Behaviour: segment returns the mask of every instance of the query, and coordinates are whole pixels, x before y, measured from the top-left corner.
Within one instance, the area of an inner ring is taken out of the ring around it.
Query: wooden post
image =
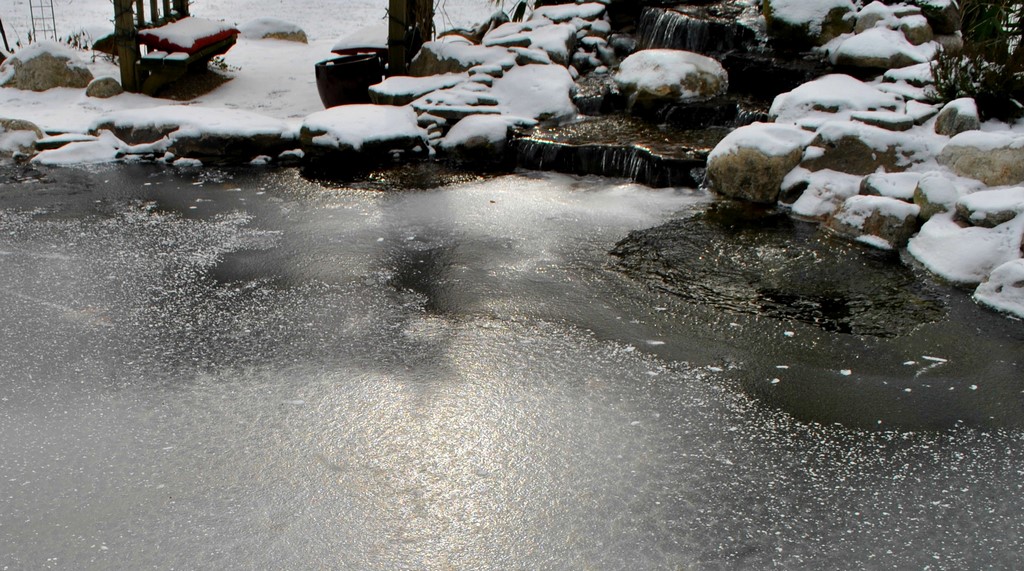
[[[142,29],[146,27],[145,9],[143,0],[135,0],[136,22],[136,29]]]
[[[163,0],[163,17],[165,21],[170,21],[175,18],[172,12],[171,4],[170,0]]]
[[[139,56],[135,35],[136,31],[133,19],[132,0],[114,0],[115,12],[115,42],[118,54],[122,86],[126,91],[137,92],[142,88],[137,73],[137,63]]]
[[[409,12],[408,5],[408,0],[389,0],[388,57],[389,68],[388,72],[390,76],[407,74],[407,62],[406,39],[407,31],[411,22],[408,19]]]
[[[177,14],[176,16],[178,19],[183,18],[189,16],[188,0],[173,0],[174,4],[174,8]]]

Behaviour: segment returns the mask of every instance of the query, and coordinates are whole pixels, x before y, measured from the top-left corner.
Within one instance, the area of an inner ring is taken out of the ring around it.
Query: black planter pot
[[[330,59],[315,64],[316,79],[320,98],[326,108],[347,104],[370,103],[368,88],[382,81],[383,75],[383,66],[378,54],[354,54]]]

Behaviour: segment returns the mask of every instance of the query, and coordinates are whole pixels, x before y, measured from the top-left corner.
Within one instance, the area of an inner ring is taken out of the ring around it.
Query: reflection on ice
[[[734,316],[701,320],[681,312],[677,301],[645,290],[604,268],[613,245],[630,231],[690,215],[706,198],[690,190],[653,190],[596,179],[514,176],[422,192],[388,193],[321,188],[281,173],[256,181],[241,175],[198,185],[165,176],[141,185],[136,172],[101,173],[115,182],[80,199],[71,191],[13,197],[0,192],[0,249],[5,270],[0,275],[0,474],[0,551],[12,568],[669,569],[904,567],[972,568],[1020,566],[1022,435],[1011,431],[866,432],[795,420],[744,395],[735,381],[757,366],[749,351],[727,347],[751,337],[828,345],[800,324],[759,324]],[[765,372],[785,387],[805,362],[769,353]],[[866,366],[830,362],[820,370],[851,386]]]

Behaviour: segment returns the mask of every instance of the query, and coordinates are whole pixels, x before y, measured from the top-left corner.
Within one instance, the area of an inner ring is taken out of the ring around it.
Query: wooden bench
[[[220,23],[191,17],[188,12],[188,0],[149,0],[149,19],[146,16],[144,0],[115,0],[115,36],[120,64],[122,84],[125,90],[153,95],[162,87],[182,77],[190,70],[206,66],[210,59],[229,50],[236,42],[238,30]]]

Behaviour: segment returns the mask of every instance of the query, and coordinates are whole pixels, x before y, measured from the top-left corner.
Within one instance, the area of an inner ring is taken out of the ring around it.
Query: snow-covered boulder
[[[915,190],[922,176],[921,173],[911,172],[902,172],[898,173],[871,173],[862,180],[860,188],[860,194],[866,195],[887,197],[905,201],[913,201]]]
[[[825,123],[817,129],[814,139],[801,165],[811,171],[827,169],[864,176],[881,169],[887,172],[900,172],[905,170],[913,163],[933,156],[937,150],[931,141],[854,121],[834,121]]]
[[[977,287],[973,297],[981,303],[995,309],[1024,318],[1024,259],[1016,259],[1005,263],[994,269],[986,281]]]
[[[302,124],[300,132],[301,147],[308,165],[315,169],[330,170],[358,170],[391,160],[396,155],[418,155],[427,153],[426,132],[418,125],[416,113],[409,107],[380,106],[376,105],[346,105],[332,108],[307,116]]]
[[[556,24],[544,19],[536,19],[523,22],[510,22],[502,25],[485,35],[482,42],[484,46],[512,48],[512,47],[529,48],[545,52],[552,61],[564,66],[569,64],[570,59],[576,48],[577,38],[577,28],[571,24]]]
[[[853,112],[884,110],[894,111],[904,109],[903,99],[894,94],[885,92],[845,74],[831,74],[803,84],[791,91],[776,97],[769,111],[769,116],[777,122],[797,122],[809,124],[841,119],[849,119]]]
[[[936,34],[955,34],[960,31],[961,21],[961,12],[959,6],[959,0],[909,0],[915,5],[921,8],[923,14]]]
[[[1001,186],[1018,184],[1024,182],[1024,136],[1005,133],[997,133],[977,131],[968,131],[954,136],[943,149],[937,158],[939,163],[949,168],[958,175],[978,180],[990,186]]]
[[[961,133],[980,129],[981,124],[978,109],[974,99],[969,97],[957,99],[946,104],[936,117],[934,130],[937,134],[952,137]]]
[[[471,166],[488,166],[502,163],[505,159],[505,152],[511,131],[516,122],[506,117],[498,115],[473,115],[465,118],[454,125],[440,142],[438,146],[441,151],[458,162]]]
[[[566,3],[540,7],[535,10],[531,16],[530,20],[539,19],[546,19],[558,23],[577,21],[593,21],[605,18],[607,10],[605,3],[599,2],[590,2],[578,4]]]
[[[0,157],[7,157],[34,154],[34,143],[45,136],[42,130],[35,124],[25,120],[0,118]]]
[[[920,209],[920,217],[924,220],[928,220],[934,216],[952,211],[960,197],[966,193],[948,177],[939,172],[925,173],[919,180],[914,190],[913,201]]]
[[[274,18],[257,18],[238,27],[242,37],[249,39],[272,39],[302,43],[308,43],[307,35],[298,25],[282,20]]]
[[[956,211],[959,219],[966,221],[975,226],[991,228],[1009,221],[1024,213],[1024,188],[1019,187],[979,191],[964,196],[956,202]]]
[[[934,216],[924,224],[918,234],[909,241],[908,252],[934,273],[952,282],[960,284],[978,284],[986,280],[996,267],[1021,257],[1021,243],[1024,232],[1024,215],[992,228],[987,228],[972,226],[964,227],[955,220],[952,212]]]
[[[771,204],[777,201],[784,178],[799,163],[805,148],[810,142],[813,135],[797,127],[781,124],[755,123],[735,130],[724,138],[708,155],[707,178],[710,188],[719,194],[754,202]]]
[[[515,65],[515,55],[506,48],[475,45],[458,41],[447,41],[443,39],[424,43],[411,63],[409,71],[410,75],[419,77],[452,73],[462,73],[478,66],[494,66],[502,70],[507,70]]]
[[[875,27],[845,39],[830,55],[830,60],[834,65],[860,68],[883,69],[899,68],[930,61],[935,53],[935,44],[917,46],[908,41],[902,32],[881,27]]]
[[[572,99],[575,83],[567,69],[557,65],[529,65],[514,67],[499,79],[495,80],[490,91],[497,101],[502,114],[549,123],[564,121],[575,117],[577,111]]]
[[[852,0],[764,0],[762,6],[768,33],[773,43],[777,48],[788,51],[801,51],[817,46],[822,46],[838,36],[853,31],[855,23],[855,14],[856,6]]]
[[[847,199],[838,211],[826,223],[826,227],[838,234],[872,246],[887,249],[902,248],[917,230],[919,207],[897,199],[879,196],[868,196],[858,195]]]
[[[627,96],[630,107],[651,108],[664,103],[683,103],[707,100],[728,92],[728,74],[718,61],[699,54],[680,50],[660,49],[638,51],[623,60],[614,78],[622,93]]]
[[[101,99],[105,99],[122,94],[124,90],[118,80],[112,77],[102,77],[96,79],[89,83],[86,89],[86,96]]]
[[[108,131],[101,131],[98,135],[87,140],[71,142],[55,149],[47,150],[41,152],[32,159],[33,163],[51,166],[60,166],[109,163],[121,160],[129,146]]]
[[[824,221],[840,209],[847,199],[858,195],[862,177],[828,169],[814,172],[801,168],[796,168],[787,175],[782,184],[782,191],[787,201],[793,200],[789,207],[794,215],[808,219]]]
[[[44,91],[54,88],[85,88],[93,79],[93,75],[80,59],[76,52],[55,42],[43,41],[29,46],[16,53],[0,65],[0,86],[33,91]]]

